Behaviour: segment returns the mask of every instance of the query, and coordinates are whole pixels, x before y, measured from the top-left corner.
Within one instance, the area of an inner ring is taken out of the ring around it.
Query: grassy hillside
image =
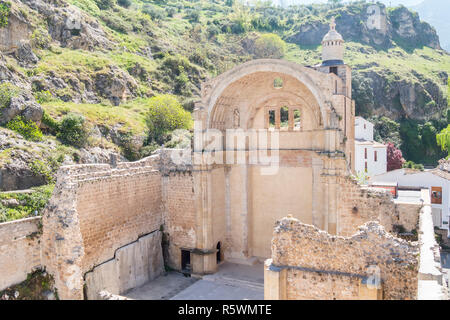
[[[385,10],[389,28],[385,34],[370,31],[365,27],[367,3],[363,1],[344,6],[331,6],[326,4],[276,8],[261,3],[248,7],[231,0],[154,1],[144,0],[53,0],[49,2],[54,10],[53,16],[63,15],[58,9],[72,5],[80,12],[82,25],[89,25],[95,32],[85,29],[71,29],[71,34],[56,32],[61,26],[30,0],[16,1],[12,2],[12,12],[25,18],[34,31],[31,37],[33,51],[37,58],[36,63],[26,64],[13,55],[4,55],[8,69],[30,85],[31,93],[52,119],[57,120],[72,112],[84,115],[90,126],[98,130],[104,139],[91,139],[90,147],[100,146],[119,150],[129,158],[135,159],[143,155],[139,150],[150,143],[145,120],[150,97],[167,93],[175,95],[186,110],[192,111],[194,100],[198,98],[201,82],[208,77],[214,77],[238,64],[264,55],[255,43],[264,34],[277,34],[286,44],[286,51],[279,57],[306,65],[320,63],[320,40],[327,30],[330,17],[336,17],[338,29],[346,40],[345,61],[353,67],[354,87],[353,96],[357,103],[357,113],[381,123],[384,115],[398,123],[397,132],[377,134],[381,141],[396,135],[407,159],[424,163],[434,163],[443,156],[436,145],[429,146],[425,156],[419,151],[428,140],[429,123],[437,132],[447,125],[446,112],[448,105],[448,75],[450,71],[450,56],[439,47],[436,35],[430,27],[420,22],[417,16],[403,8],[389,8]],[[405,35],[400,32],[405,14],[412,24],[415,31]],[[79,44],[82,39],[93,42],[89,45]],[[414,142],[418,148],[408,148]]]

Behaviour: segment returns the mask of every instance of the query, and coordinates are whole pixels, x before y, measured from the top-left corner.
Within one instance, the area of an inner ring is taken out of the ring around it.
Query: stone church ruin
[[[202,84],[202,95],[194,110],[194,149],[183,155],[191,161],[177,162],[176,150],[163,149],[154,155],[136,162],[66,166],[60,169],[54,193],[41,218],[26,219],[27,229],[15,222],[0,225],[0,288],[19,281],[38,265],[54,276],[60,299],[100,299],[102,290],[117,295],[144,284],[164,273],[164,267],[197,275],[214,274],[222,261],[248,265],[265,262],[264,295],[268,299],[417,299],[432,291],[432,297],[444,298],[444,285],[438,255],[439,249],[432,235],[431,212],[424,192],[423,204],[405,207],[392,201],[390,193],[360,186],[351,175],[354,170],[354,131],[355,105],[351,95],[351,68],[344,63],[344,43],[333,22],[323,40],[323,63],[307,67],[288,61],[267,59],[250,61]],[[419,234],[418,243],[401,239],[397,233],[400,226],[407,231],[417,230]],[[3,234],[13,235],[22,232],[22,238],[12,241]],[[38,232],[34,239],[25,239],[25,234]],[[369,282],[375,273],[376,282]]]

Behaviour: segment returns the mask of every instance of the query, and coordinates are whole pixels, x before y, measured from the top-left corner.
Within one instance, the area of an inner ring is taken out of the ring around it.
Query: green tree
[[[149,133],[149,142],[153,142],[155,141],[160,144],[165,143],[168,138],[168,133],[177,129],[190,129],[192,125],[192,121],[190,113],[184,110],[180,103],[175,96],[165,94],[152,97],[148,102],[148,111],[146,119],[147,126]]]
[[[450,125],[448,125],[447,128],[443,129],[440,133],[436,135],[437,144],[440,146],[443,151],[447,151],[447,153],[450,153]]]
[[[257,58],[271,58],[278,59],[283,57],[285,53],[286,49],[286,44],[278,35],[274,34],[262,34],[255,42],[254,53]]]

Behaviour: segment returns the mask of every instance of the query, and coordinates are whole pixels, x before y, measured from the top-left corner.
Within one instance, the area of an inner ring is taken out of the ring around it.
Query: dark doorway
[[[338,71],[337,67],[330,67],[330,73],[334,73],[334,74],[338,75]]]
[[[220,263],[222,259],[221,258],[221,245],[220,240],[217,244],[216,248],[217,248],[216,258],[217,260],[217,264],[219,264]]]
[[[190,253],[190,251],[186,250],[181,250],[181,263],[182,271],[190,272],[191,270]]]

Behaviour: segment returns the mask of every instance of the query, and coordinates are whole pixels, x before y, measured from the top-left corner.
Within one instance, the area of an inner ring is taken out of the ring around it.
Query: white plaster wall
[[[432,204],[432,209],[442,209],[442,222],[441,228],[448,229],[449,225],[448,226],[450,211],[449,207],[450,205],[450,182],[445,179],[426,171],[412,174],[405,174],[405,169],[399,169],[397,170],[391,171],[384,174],[378,175],[371,177],[371,182],[397,182],[399,186],[428,188],[431,193],[431,187],[442,187],[442,191],[443,197],[441,205],[437,204]]]
[[[356,117],[355,120],[355,139],[359,140],[372,141],[373,141],[373,129],[374,125],[370,122],[360,117]],[[364,128],[364,124],[366,124],[366,128]]]
[[[356,141],[355,146],[355,170],[359,175],[361,172],[365,172],[365,162],[367,161],[368,166],[367,165],[368,171],[367,173],[369,177],[385,173],[387,170],[387,151],[386,147],[374,147],[373,144],[359,144]],[[374,153],[376,150],[378,154],[377,157],[377,161],[375,161],[375,157]],[[364,151],[367,147],[367,160],[365,159],[365,153]]]

